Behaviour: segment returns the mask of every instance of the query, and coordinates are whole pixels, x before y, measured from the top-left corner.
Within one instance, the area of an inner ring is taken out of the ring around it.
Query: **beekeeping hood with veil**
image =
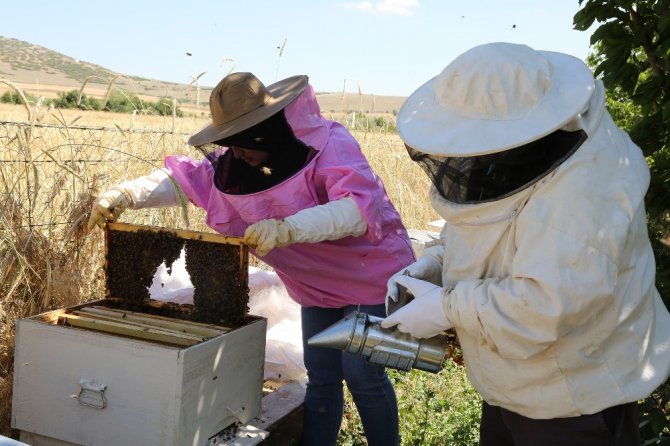
[[[551,418],[593,413],[611,406],[644,398],[669,376],[670,318],[654,286],[654,260],[646,229],[644,197],[650,179],[647,164],[639,148],[614,123],[604,107],[605,90],[582,61],[566,54],[534,50],[522,44],[492,43],[473,48],[452,61],[444,71],[417,89],[401,108],[396,123],[410,155],[428,174],[432,183],[430,197],[433,207],[447,221],[441,233],[442,246],[426,251],[442,264],[442,286],[451,289],[443,300],[447,317],[456,327],[471,381],[487,402],[533,418]]]
[[[319,214],[304,232],[342,235],[313,243],[296,243],[268,251],[262,258],[278,274],[291,297],[302,306],[318,306],[324,308],[339,308],[357,303],[369,305],[383,303],[386,290],[385,280],[369,280],[370,277],[388,277],[415,259],[399,215],[391,203],[382,184],[370,167],[357,142],[344,126],[321,115],[316,95],[306,76],[294,76],[265,87],[251,72],[227,75],[213,92],[210,102],[212,121],[188,141],[196,147],[214,142],[214,153],[203,147],[206,156],[203,160],[181,155],[166,156],[165,166],[190,202],[206,211],[205,222],[216,232],[241,238],[250,225],[265,219],[290,219],[300,213]],[[228,162],[235,168],[229,149],[220,145],[240,147],[269,153],[273,174],[266,181],[246,169],[231,182],[232,175],[218,175]],[[357,227],[364,226],[364,235],[344,236],[350,225],[344,221],[351,212],[343,212],[340,205],[347,202],[355,207]],[[212,273],[220,273],[219,269],[213,264]],[[331,212],[322,211],[327,205]]]

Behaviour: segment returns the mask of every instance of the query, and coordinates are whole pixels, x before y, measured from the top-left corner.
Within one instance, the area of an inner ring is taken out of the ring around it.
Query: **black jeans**
[[[642,445],[639,430],[639,414],[637,404],[631,403],[614,406],[594,414],[574,417],[540,420],[528,418],[502,408],[489,405],[484,401],[480,429],[480,446],[638,446]]]

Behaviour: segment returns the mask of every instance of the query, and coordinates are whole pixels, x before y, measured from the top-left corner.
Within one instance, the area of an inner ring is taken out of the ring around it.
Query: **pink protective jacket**
[[[207,211],[206,223],[219,233],[241,237],[249,225],[263,219],[287,217],[301,210],[350,196],[355,201],[367,224],[365,236],[344,238],[339,240],[297,244],[273,250],[261,259],[273,267],[284,283],[290,296],[301,305],[333,308],[353,304],[382,304],[385,298],[387,278],[415,260],[407,233],[380,180],[373,172],[356,141],[344,127],[321,116],[313,89],[309,85],[301,96],[285,108],[286,118],[297,139],[318,151],[313,159],[301,170],[287,180],[267,190],[245,195],[229,195],[218,190],[213,183],[213,168],[207,159],[197,161],[185,156],[166,157],[165,164],[191,202]]]

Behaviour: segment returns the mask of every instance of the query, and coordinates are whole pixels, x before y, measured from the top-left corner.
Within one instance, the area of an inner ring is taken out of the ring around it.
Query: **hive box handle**
[[[107,403],[105,395],[106,385],[101,383],[94,378],[81,378],[79,382],[81,388],[77,398],[79,404],[98,409],[103,409],[106,407]]]

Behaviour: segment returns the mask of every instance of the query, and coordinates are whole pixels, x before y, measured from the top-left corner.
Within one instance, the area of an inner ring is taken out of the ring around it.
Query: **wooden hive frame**
[[[233,327],[197,322],[119,308],[124,296],[112,296],[109,287],[106,287],[104,299],[86,303],[50,314],[48,322],[107,333],[175,346],[188,347],[230,331]],[[158,233],[168,233],[184,240],[193,240],[230,245],[239,247],[239,281],[244,284],[248,284],[248,249],[241,238],[202,232],[114,222],[107,225],[105,233],[105,246],[104,269],[107,273],[110,267],[109,244],[109,236],[112,231],[125,232],[151,231]],[[146,308],[160,310],[171,303],[151,300],[146,303]]]
[[[241,237],[235,237],[218,234],[195,231],[166,228],[131,224],[119,222],[111,222],[106,225],[105,232],[105,254],[104,267],[106,272],[109,266],[108,262],[109,256],[109,231],[132,232],[137,232],[143,230],[147,230],[157,232],[171,233],[180,238],[187,240],[195,240],[240,246],[240,269],[242,273],[240,280],[247,284],[248,280],[248,248],[243,242]],[[115,297],[107,294],[106,298]]]

